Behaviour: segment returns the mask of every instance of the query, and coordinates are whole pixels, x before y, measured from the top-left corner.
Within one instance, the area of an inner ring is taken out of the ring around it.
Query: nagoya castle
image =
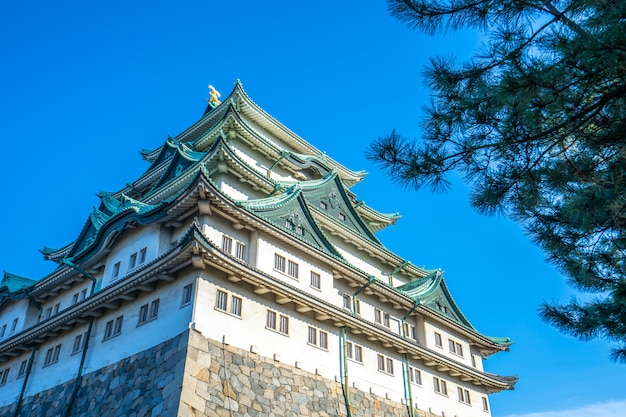
[[[152,151],[141,151],[148,168],[118,191],[99,192],[100,205],[88,214],[80,235],[61,249],[43,248],[43,258],[57,264],[53,272],[39,278],[5,272],[0,285],[0,417],[97,416],[227,416],[409,416],[482,417],[491,415],[489,394],[512,389],[518,378],[492,374],[483,369],[483,359],[510,348],[511,340],[483,335],[465,317],[451,295],[440,270],[426,270],[387,250],[375,233],[397,222],[399,215],[382,213],[358,199],[350,188],[364,179],[365,173],[349,169],[311,145],[259,107],[238,82],[224,101],[213,87],[207,109],[198,122]]]

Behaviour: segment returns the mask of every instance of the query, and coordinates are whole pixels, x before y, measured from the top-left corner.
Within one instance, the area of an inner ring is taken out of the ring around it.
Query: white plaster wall
[[[337,328],[311,320],[297,313],[288,305],[281,306],[272,302],[271,297],[267,298],[261,297],[241,287],[217,277],[206,274],[199,282],[197,303],[194,318],[194,328],[203,333],[205,337],[219,341],[224,340],[229,344],[244,350],[252,350],[263,356],[276,359],[291,366],[296,366],[296,361],[302,369],[333,379],[339,375],[339,332]],[[229,293],[229,308],[231,296],[234,295],[242,298],[242,316],[238,317],[215,309],[216,293],[218,289]],[[282,314],[289,317],[289,334],[285,335],[266,328],[267,309],[277,312],[277,317]],[[308,345],[308,325],[328,332],[328,350]]]
[[[84,373],[89,373],[161,343],[179,334],[189,326],[192,314],[192,303],[181,307],[183,287],[189,284],[195,284],[196,275],[192,273],[180,273],[176,281],[158,287],[154,292],[142,293],[141,297],[131,302],[124,303],[117,309],[108,311],[105,315],[94,320],[89,346],[86,356]],[[71,354],[76,336],[87,332],[87,322],[55,338],[49,339],[38,348],[27,386],[26,396],[32,395],[76,377],[82,353]],[[138,326],[138,316],[141,305],[148,303],[160,298],[158,318]],[[19,395],[22,379],[15,381],[21,360],[19,358],[11,361],[12,367],[8,385],[2,388],[3,398],[6,387],[9,396],[13,395],[11,402]],[[111,320],[115,320],[120,314],[124,316],[121,334],[107,340],[103,340],[106,323]],[[58,362],[43,367],[47,350],[58,345],[62,345]]]
[[[389,283],[388,276],[383,275],[380,265],[375,265],[362,258],[351,253],[344,248],[344,244],[339,242],[337,239],[332,239],[332,243],[341,255],[351,264],[365,272],[370,275],[373,275],[385,283]],[[367,256],[365,252],[357,252],[361,256]]]
[[[366,392],[370,392],[390,399],[399,402],[404,398],[404,390],[402,369],[402,357],[394,352],[384,349],[380,346],[358,336],[348,332],[347,340],[363,347],[363,359],[362,363],[348,359],[348,376],[350,385]],[[386,357],[393,359],[393,375],[378,370],[378,354],[382,354]]]
[[[487,397],[486,393],[470,383],[464,383],[460,381],[451,379],[449,375],[435,371],[430,368],[422,367],[422,386],[412,384],[413,399],[421,409],[430,410],[434,413],[442,415],[442,411],[447,416],[489,416],[490,413],[484,412],[481,397]],[[437,377],[441,380],[446,382],[447,388],[447,395],[443,395],[434,391],[434,382],[433,377]],[[471,404],[467,404],[460,402],[457,390],[459,386],[470,391]],[[420,365],[415,367],[420,370]]]
[[[227,281],[219,274],[204,273],[198,284],[196,311],[194,317],[194,328],[213,340],[225,340],[226,344],[253,351],[265,357],[274,358],[282,363],[333,379],[340,377],[339,367],[340,329],[326,323],[321,323],[306,315],[298,314],[289,304],[281,306],[274,303],[271,297],[260,297],[241,285]],[[404,397],[403,370],[403,356],[348,332],[348,340],[363,346],[363,364],[348,359],[348,373],[350,386],[400,402]],[[410,363],[422,371],[422,385],[413,384],[414,401],[423,409],[431,408],[440,415],[442,410],[448,415],[478,416],[487,414],[482,411],[481,394],[470,385],[462,385],[471,391],[472,407],[458,402],[457,385],[447,374],[433,373],[419,363]],[[237,317],[214,308],[217,289],[229,293],[229,300],[234,295],[242,298],[242,316]],[[265,328],[267,308],[290,317],[290,331],[288,337]],[[328,332],[328,351],[308,345],[308,329],[309,325]],[[394,360],[394,375],[377,370],[378,352]],[[434,374],[447,382],[448,395],[444,396],[434,392],[432,378]]]
[[[257,248],[258,253],[257,268],[269,274],[318,298],[321,296],[327,301],[331,302],[336,305],[341,306],[342,301],[341,296],[334,288],[332,273],[301,253],[293,250],[293,248],[287,249],[284,244],[259,236]],[[275,253],[285,257],[286,262],[290,260],[298,264],[298,277],[297,279],[287,274],[287,266],[285,273],[274,269]],[[321,291],[310,287],[311,270],[321,275]]]
[[[156,224],[142,227],[125,232],[121,238],[116,244],[108,256],[102,279],[102,288],[108,287],[111,283],[121,279],[142,265],[147,263],[156,258],[159,250],[158,243],[160,240],[160,226]],[[143,247],[147,248],[146,259],[144,263],[139,265],[139,258],[134,269],[129,269],[130,256],[134,253],[138,253]],[[119,275],[113,279],[113,273],[114,265],[120,261],[120,266]]]
[[[192,273],[180,273],[176,281],[167,284],[161,283],[156,290],[148,293],[142,293],[141,297],[131,302],[125,303],[116,310],[111,310],[104,316],[99,318],[95,321],[91,339],[92,345],[88,352],[86,360],[86,372],[91,372],[152,347],[177,335],[188,328],[192,315],[192,305],[181,306],[183,286],[194,283],[196,276]],[[150,303],[159,298],[159,310],[157,319],[138,325],[139,312],[142,305]],[[115,320],[120,314],[124,316],[121,334],[107,340],[103,340],[106,323],[111,320]]]
[[[26,351],[6,362],[5,362],[0,365],[0,372],[4,372],[8,368],[10,369],[6,385],[0,386],[0,407],[10,404],[16,401],[19,397],[22,387],[24,381],[24,377],[17,378],[21,363],[25,360],[27,361],[30,356],[30,351]]]
[[[60,336],[55,338],[49,338],[46,342],[39,346],[38,351],[36,352],[25,393],[25,396],[30,396],[42,391],[63,383],[75,377],[80,363],[80,354],[76,355],[71,355],[75,337],[79,334],[85,332],[87,327],[84,325],[64,333]],[[61,343],[60,352],[58,362],[48,365],[44,367],[45,358],[48,350],[55,347]]]
[[[29,299],[22,299],[14,301],[9,300],[0,313],[0,328],[6,324],[6,329],[3,337],[0,337],[0,341],[4,340],[20,332],[25,326],[26,319],[29,305]],[[17,317],[18,320],[15,331],[11,331],[13,323]],[[35,323],[30,323],[27,325],[31,325]],[[0,369],[3,369],[1,365]]]
[[[263,175],[267,175],[267,169],[273,162],[269,161],[263,154],[257,151],[252,149],[239,140],[235,141],[231,141],[230,144],[234,151],[236,155],[256,171]]]
[[[456,332],[452,332],[448,329],[431,320],[426,319],[424,324],[425,332],[425,339],[427,347],[457,362],[462,363],[471,367],[471,350],[466,338]],[[462,357],[454,353],[450,352],[449,343],[450,339],[462,345],[463,355]],[[442,338],[442,347],[435,346],[435,332],[441,334]],[[477,357],[476,369],[482,369],[482,364],[478,365],[481,361]]]

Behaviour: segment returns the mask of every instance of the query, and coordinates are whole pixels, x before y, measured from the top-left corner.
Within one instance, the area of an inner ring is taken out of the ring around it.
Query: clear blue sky
[[[521,378],[515,390],[491,396],[494,416],[556,417],[577,415],[572,410],[599,403],[605,404],[587,415],[603,416],[602,409],[626,409],[625,366],[609,362],[607,342],[579,342],[540,322],[536,309],[543,299],[567,301],[573,293],[516,225],[507,219],[479,216],[468,206],[465,186],[459,184],[447,195],[408,191],[395,185],[363,156],[368,142],[395,129],[409,137],[419,136],[420,107],[429,97],[420,75],[429,58],[437,53],[467,58],[478,45],[478,37],[471,32],[438,38],[421,37],[387,15],[384,0],[295,2],[291,1],[188,1],[177,3],[169,1],[3,1],[0,5],[0,130],[3,157],[0,166],[0,269],[31,278],[40,278],[52,270],[37,251],[44,246],[59,247],[75,239],[91,211],[99,202],[96,191],[117,191],[148,167],[137,151],[156,148],[198,119],[205,108],[209,82],[226,96],[238,78],[259,105],[292,130],[351,169],[365,169],[371,174],[352,190],[369,205],[383,212],[402,212],[403,219],[378,235],[387,247],[417,265],[443,269],[450,289],[467,317],[484,334],[511,337],[515,342],[511,351],[487,359],[486,370],[503,375],[517,374]],[[570,410],[552,415],[546,411]]]

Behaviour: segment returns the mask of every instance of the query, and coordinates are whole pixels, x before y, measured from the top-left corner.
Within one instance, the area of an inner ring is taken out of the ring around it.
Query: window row
[[[87,296],[87,290],[86,288],[84,289],[74,294],[73,293],[72,301],[72,305],[73,305],[84,300]]]
[[[284,335],[289,335],[289,317],[285,315],[276,312],[272,310],[267,310],[266,321],[266,328],[275,331]]]
[[[343,302],[343,308],[351,311],[355,313],[356,314],[360,314],[360,300],[354,297],[349,294],[344,293],[342,296]]]
[[[309,326],[308,331],[308,343],[311,345],[327,350],[328,348],[328,333],[325,331],[319,330],[313,327]]]
[[[15,318],[12,322],[9,332],[9,334],[13,333],[16,330],[18,322],[19,322],[19,318]],[[7,328],[7,324],[5,324],[1,327],[0,328],[0,338],[3,338],[5,335]]]
[[[138,321],[137,326],[152,320],[158,318],[158,314],[160,298],[140,306]],[[103,337],[103,341],[113,338],[121,334],[124,320],[124,316],[122,315],[106,322]],[[44,359],[43,368],[59,361],[62,344],[59,344],[47,350]],[[71,354],[73,355],[83,351],[87,346],[88,337],[86,332],[76,336],[74,340]],[[189,304],[192,300],[193,288],[193,284],[189,284],[183,288],[182,297],[182,306]],[[0,371],[0,386],[6,383],[9,373],[10,367]],[[55,306],[48,308],[44,314],[46,318],[57,313],[60,305],[56,304]],[[25,360],[21,362],[17,378],[23,377],[26,371],[28,361]],[[74,295],[74,302],[81,301],[87,290],[84,290]],[[0,337],[4,336],[7,326],[5,323],[0,329]],[[17,325],[18,319],[15,319],[11,331],[14,331]]]
[[[128,268],[127,270],[129,271],[145,263],[147,255],[147,247],[145,247],[140,250],[131,254],[129,258]],[[113,266],[112,277],[114,279],[118,278],[120,273],[121,267],[121,261],[117,261]]]
[[[216,296],[215,309],[228,313],[235,316],[241,317],[242,311],[242,298],[237,296],[233,295],[221,290],[217,290]]]
[[[299,264],[291,260],[287,260],[283,255],[275,254],[274,263],[274,269],[286,274],[296,279],[300,278],[299,277]]]
[[[290,260],[283,256],[279,254],[275,253],[274,260],[274,269],[291,277],[295,279],[299,279],[299,264],[294,261]],[[310,271],[310,287],[320,290],[321,288],[321,276],[318,272]]]
[[[239,241],[235,241],[234,250],[233,254],[233,238],[223,234],[222,239],[222,243],[221,247],[223,251],[227,253],[232,255],[241,260],[245,260],[246,252],[246,245]]]
[[[60,303],[56,303],[56,304],[45,309],[43,313],[41,318],[43,319],[47,319],[59,313],[60,307]]]
[[[24,377],[26,373],[27,363],[28,365],[28,360],[23,360],[20,364],[20,365],[16,379],[19,378]],[[0,386],[5,385],[8,379],[10,368],[3,369],[5,370],[0,371]]]
[[[451,339],[448,339],[449,351],[454,354],[463,357],[463,348],[461,344]],[[438,348],[443,348],[443,343],[441,334],[435,331],[434,336],[435,342],[435,346],[440,347]],[[475,360],[472,356],[473,365],[475,368]]]

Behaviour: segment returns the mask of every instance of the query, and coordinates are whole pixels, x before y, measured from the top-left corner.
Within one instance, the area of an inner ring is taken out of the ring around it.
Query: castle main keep
[[[362,180],[366,173],[349,169],[292,132],[251,100],[239,82],[222,102],[214,90],[204,115],[193,125],[155,150],[141,152],[150,167],[139,177],[118,191],[98,193],[101,203],[93,210],[76,240],[59,249],[44,248],[44,257],[58,265],[48,276],[33,280],[6,271],[0,285],[0,417],[53,416],[440,416],[475,417],[492,415],[488,395],[514,386],[518,378],[492,374],[483,369],[483,358],[507,350],[511,343],[507,338],[487,337],[474,328],[455,303],[440,270],[425,270],[389,251],[376,236],[376,232],[395,223],[400,215],[381,213],[357,198],[350,188]]]

